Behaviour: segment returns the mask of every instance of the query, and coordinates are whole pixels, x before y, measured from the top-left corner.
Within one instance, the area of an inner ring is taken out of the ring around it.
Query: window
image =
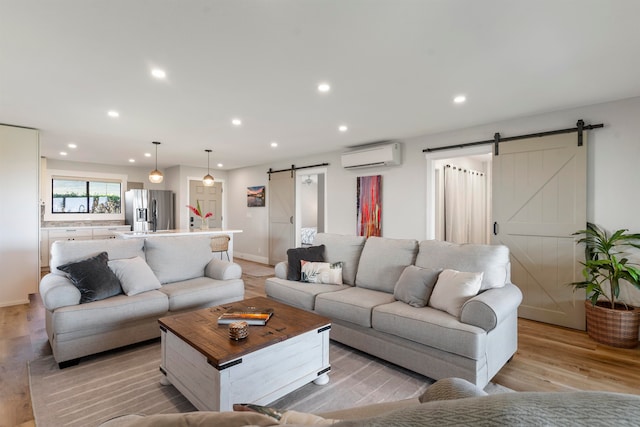
[[[90,181],[78,179],[66,178],[52,178],[52,188],[51,213],[71,213],[76,214],[80,213],[101,214],[121,214],[121,182],[103,180],[99,181]]]

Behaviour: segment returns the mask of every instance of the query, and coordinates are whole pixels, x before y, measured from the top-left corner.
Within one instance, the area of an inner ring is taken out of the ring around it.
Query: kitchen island
[[[242,233],[243,230],[233,229],[210,228],[212,229],[195,229],[191,230],[187,229],[159,230],[155,232],[149,231],[136,231],[116,232],[117,238],[127,239],[138,238],[158,237],[175,236],[198,235],[209,235],[212,237],[218,235],[228,235],[230,238],[228,250],[229,259],[233,262],[233,235],[236,233]]]

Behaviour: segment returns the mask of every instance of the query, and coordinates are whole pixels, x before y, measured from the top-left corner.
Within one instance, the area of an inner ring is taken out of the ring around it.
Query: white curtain
[[[444,172],[444,240],[456,243],[472,243],[485,244],[487,234],[486,177],[484,173],[446,164]]]

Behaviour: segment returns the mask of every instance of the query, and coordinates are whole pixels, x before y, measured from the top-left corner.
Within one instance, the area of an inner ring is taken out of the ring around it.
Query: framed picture
[[[357,235],[362,236],[381,236],[381,175],[358,177],[357,180]]]
[[[257,186],[247,187],[247,207],[265,207],[265,185],[261,186]]]

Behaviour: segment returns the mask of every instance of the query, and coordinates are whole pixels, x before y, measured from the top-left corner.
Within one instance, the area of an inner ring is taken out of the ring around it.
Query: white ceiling
[[[640,95],[640,1],[634,0],[423,0],[419,1],[397,0],[91,0],[0,0],[0,123],[41,129],[41,155],[60,159],[59,151],[68,151],[67,160],[127,165],[130,157],[136,159],[135,165],[152,166],[155,159],[142,157],[144,152],[153,152],[151,141],[159,141],[159,168],[180,164],[206,167],[206,148],[212,149],[211,167],[220,162],[228,169],[328,151],[379,140],[398,139]],[[149,75],[153,66],[167,70],[167,80],[160,82]],[[331,92],[321,95],[316,88],[322,80],[331,83]],[[464,93],[468,100],[464,105],[453,104],[452,98]],[[244,125],[234,128],[229,120],[239,116]],[[106,115],[112,108],[121,114],[116,120]],[[348,133],[337,132],[339,124],[348,124]],[[65,148],[70,141],[79,145],[75,150]],[[278,141],[278,149],[269,148],[270,141]]]

